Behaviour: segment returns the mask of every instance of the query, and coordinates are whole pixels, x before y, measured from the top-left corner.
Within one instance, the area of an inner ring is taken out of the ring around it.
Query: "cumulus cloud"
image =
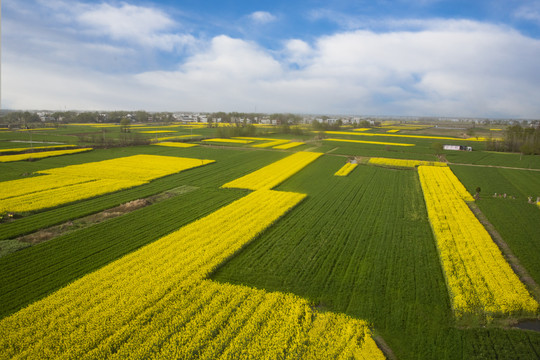
[[[319,38],[312,46],[300,40],[291,40],[285,44],[283,51],[291,55],[281,64],[267,51],[252,43],[223,36],[214,39],[207,50],[188,59],[179,70],[172,73],[144,73],[138,78],[146,84],[161,84],[174,92],[183,90],[186,86],[198,94],[205,94],[205,101],[200,102],[197,96],[190,98],[190,103],[209,106],[213,109],[248,109],[256,102],[259,109],[270,111],[406,114],[480,116],[538,116],[540,109],[536,100],[540,93],[540,77],[535,59],[540,55],[540,42],[507,29],[464,21],[460,27],[455,21],[446,25],[439,24],[436,29],[382,33],[363,31],[345,32]],[[303,67],[290,69],[286,63],[293,58],[303,62]]]
[[[286,42],[284,47],[284,51],[285,57],[290,63],[294,63],[300,65],[307,65],[310,61],[313,54],[313,50],[310,45],[306,42],[302,40],[298,39],[291,39]]]
[[[264,11],[257,11],[250,14],[249,17],[252,21],[260,24],[264,24],[272,22],[276,20],[276,16],[275,16],[268,12]]]
[[[124,40],[169,51],[173,50],[176,46],[183,46],[193,41],[193,37],[185,34],[181,35],[167,32],[176,26],[176,23],[166,14],[159,10],[147,7],[131,5],[123,2],[120,6],[115,6],[105,3],[96,5],[89,5],[81,6],[82,10],[76,17],[79,23],[87,27],[87,31],[97,34],[110,37],[116,40]]]
[[[50,30],[46,39],[39,36],[40,28],[23,28],[11,20],[2,23],[11,31],[3,44],[3,105],[15,108],[140,109],[154,110],[237,111],[291,112],[416,115],[519,117],[540,117],[540,77],[537,61],[540,56],[540,41],[503,26],[463,20],[399,20],[382,32],[368,29],[343,31],[308,40],[295,38],[284,40],[280,49],[268,49],[255,42],[220,34],[208,39],[194,38],[190,52],[176,59],[176,66],[166,68],[152,67],[112,71],[106,66],[116,58],[140,60],[142,54],[134,47],[118,46],[113,39],[126,39],[131,36],[132,20],[122,20],[126,13],[138,20],[139,10],[123,4],[93,7],[75,20],[85,24],[84,31],[98,31],[100,22],[95,12],[124,21],[124,25],[103,26],[99,36],[110,37],[112,41],[100,43],[84,42],[80,44],[65,35]],[[148,10],[150,22],[135,31],[140,38],[174,36],[174,20],[161,18],[162,14]],[[95,51],[106,59],[101,66],[80,60]],[[21,56],[27,44],[40,56]],[[23,47],[17,47],[13,33],[24,36]],[[45,50],[53,50],[55,55],[49,57]]]

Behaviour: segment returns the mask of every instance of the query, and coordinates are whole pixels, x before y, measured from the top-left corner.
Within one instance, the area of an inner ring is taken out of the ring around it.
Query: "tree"
[[[476,187],[476,192],[474,196],[474,197],[477,201],[480,197],[481,188],[480,187]]]
[[[130,128],[131,120],[125,117],[121,119],[120,124],[120,131],[124,133],[126,133],[130,132]]]

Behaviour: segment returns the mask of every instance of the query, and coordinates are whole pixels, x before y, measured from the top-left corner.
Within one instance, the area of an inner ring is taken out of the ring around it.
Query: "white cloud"
[[[513,14],[516,18],[523,19],[535,22],[540,24],[540,1],[531,1],[519,7],[515,10]]]
[[[540,41],[523,35],[507,27],[470,21],[452,20],[396,20],[384,31],[361,30],[341,32],[316,38],[311,43],[301,39],[284,40],[281,49],[268,50],[257,43],[224,35],[216,36],[209,40],[192,38],[189,56],[179,60],[173,71],[158,66],[119,70],[133,59],[140,61],[141,55],[137,48],[110,42],[98,43],[80,40],[68,34],[47,29],[46,36],[40,36],[44,28],[16,26],[15,21],[3,19],[4,32],[2,77],[3,105],[15,108],[84,109],[124,109],[218,111],[253,111],[276,112],[280,111],[324,113],[521,117],[540,117],[540,73],[537,61],[540,56]],[[139,43],[152,42],[150,49],[168,49],[167,44],[175,43],[174,20],[159,22],[163,13],[120,6],[95,6],[81,13],[85,31],[99,32],[99,36],[128,40],[137,33]],[[132,21],[145,11],[149,11],[148,23],[137,30]],[[107,20],[117,19],[122,25],[105,25]],[[116,61],[118,66],[111,72],[110,65]],[[33,52],[23,53],[29,46]],[[100,20],[98,13],[106,16]]]
[[[255,22],[260,24],[264,24],[272,22],[276,20],[276,16],[275,16],[268,12],[264,11],[258,11],[251,13],[249,16],[250,19]]]
[[[307,65],[310,61],[313,54],[313,50],[310,45],[306,42],[302,40],[298,39],[290,39],[285,44],[284,51],[285,57],[290,63],[294,63],[303,66]]]
[[[113,6],[106,3],[96,5],[92,5],[80,6],[84,9],[77,16],[77,21],[88,29],[92,33],[110,37],[115,40],[128,41],[150,47],[155,47],[164,50],[171,51],[179,46],[183,46],[192,42],[193,38],[189,35],[181,35],[168,32],[177,25],[169,16],[161,11],[156,9],[123,3],[119,6]]]

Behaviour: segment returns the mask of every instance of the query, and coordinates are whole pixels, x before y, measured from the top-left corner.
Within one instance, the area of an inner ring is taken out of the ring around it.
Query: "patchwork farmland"
[[[208,138],[190,137],[188,142],[180,142],[182,131],[157,144],[73,152],[26,161],[21,158],[0,163],[0,213],[0,359],[23,358],[218,358],[327,359],[331,358],[466,359],[482,358],[537,359],[540,353],[540,332],[518,328],[519,322],[539,318],[540,207],[527,201],[527,196],[540,196],[540,174],[537,159],[478,151],[447,156],[448,162],[439,162],[430,145],[438,137],[384,133],[369,135],[369,130],[329,132],[327,140],[281,136],[220,139],[203,128],[195,128]],[[144,205],[109,218],[98,218],[103,211],[138,200]],[[54,230],[46,241],[28,242],[25,237]],[[143,133],[154,138],[163,135],[150,126]],[[16,134],[7,134],[3,149]]]

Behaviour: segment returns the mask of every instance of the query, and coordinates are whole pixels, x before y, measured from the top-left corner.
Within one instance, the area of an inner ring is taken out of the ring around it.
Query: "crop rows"
[[[163,146],[174,147],[185,148],[194,147],[199,145],[196,144],[179,142],[159,142],[152,145]]]
[[[63,204],[144,184],[154,179],[195,167],[213,162],[213,160],[204,160],[184,158],[143,155],[134,156],[103,161],[38,171],[42,176],[10,181],[5,185],[17,195],[2,199],[2,204],[0,208],[0,212],[21,212],[38,210]],[[13,194],[6,192],[6,196]]]
[[[275,152],[252,151],[248,152],[229,150],[225,154],[223,151],[205,147],[199,147],[182,149],[166,147],[158,147],[150,146],[146,147],[156,153],[169,156],[181,154],[186,157],[204,158],[212,158],[218,161],[210,166],[204,166],[159,178],[143,185],[113,193],[108,194],[33,214],[9,223],[0,224],[0,240],[12,238],[16,236],[27,234],[42,228],[55,225],[113,207],[129,201],[150,196],[181,185],[189,185],[215,189],[225,182],[243,175],[247,172],[252,171],[273,160],[281,158],[284,154]],[[39,163],[29,163],[34,165]]]
[[[81,149],[63,150],[59,150],[36,152],[28,153],[12,155],[4,155],[0,156],[0,162],[10,162],[26,160],[31,159],[38,159],[56,156],[72,154],[84,152],[92,150],[92,148],[79,148]]]
[[[456,138],[439,136],[417,135],[393,134],[381,134],[375,133],[357,132],[335,131],[326,131],[327,134],[338,135],[349,135],[360,136],[383,137],[401,138],[422,139],[446,140],[461,141],[464,139]],[[478,139],[478,140],[469,138],[467,141],[485,141],[485,139]]]
[[[240,188],[253,190],[266,189],[270,189],[276,186],[315,160],[322,155],[321,153],[303,152],[298,152],[247,175],[227,183],[222,186],[224,188]]]
[[[38,245],[8,255],[0,259],[0,318],[5,316],[62,287],[82,276],[103,266],[143,246],[164,236],[197,219],[205,216],[243,195],[242,191],[226,191],[214,189],[199,189],[192,192],[180,195],[118,217],[62,236]],[[20,264],[26,264],[23,268]]]
[[[302,142],[290,142],[288,143],[275,146],[272,147],[275,149],[281,149],[281,150],[285,149],[289,149],[298,146],[305,144]]]
[[[369,322],[384,339],[398,359],[537,359],[540,352],[540,333],[493,327],[464,329],[456,327],[449,296],[429,222],[417,172],[395,170],[378,167],[361,165],[347,177],[339,178],[332,176],[344,163],[340,157],[325,156],[279,186],[279,190],[307,193],[308,197],[294,210],[215,272],[211,278],[217,281],[245,285],[267,290],[289,292],[309,299],[317,308],[343,313]]]
[[[344,335],[333,334],[339,341],[329,341],[326,348],[319,349],[321,344],[318,338],[310,341],[309,334],[329,321],[323,314],[318,322],[306,301],[288,295],[270,294],[245,288],[227,287],[219,285],[201,284],[209,272],[303,199],[304,195],[295,193],[258,190],[207,216],[75,282],[44,299],[3,320],[0,325],[2,357],[25,356],[46,357],[61,355],[83,358],[122,356],[169,358],[196,354],[209,358],[237,358],[241,356],[284,356],[295,358],[302,354],[316,355],[320,350],[324,355],[351,354],[358,353],[370,358],[374,355],[382,356],[370,336],[365,324],[342,316],[337,319],[337,328],[348,328]],[[271,349],[262,345],[273,344]]]
[[[465,202],[473,199],[449,168],[425,166],[420,166],[419,173],[430,222],[436,239],[455,314],[459,318],[466,314],[474,314],[490,316],[533,314],[538,308],[538,304],[531,296],[524,285],[510,267],[484,227],[476,218]]]
[[[350,163],[348,162],[340,168],[335,174],[334,172],[334,176],[346,176],[356,168],[358,164],[354,163]]]
[[[77,145],[51,145],[47,146],[41,146],[21,148],[12,148],[2,149],[0,150],[0,154],[28,151],[33,150],[54,149],[59,149],[71,147],[75,147]]]
[[[540,224],[540,212],[538,208],[528,202],[528,196],[540,195],[540,172],[533,171],[482,167],[461,166],[454,165],[451,169],[472,194],[477,187],[481,187],[480,200],[476,202],[482,212],[495,227],[509,247],[536,282],[540,284],[540,263],[537,258],[540,253],[540,238],[538,234],[538,224]],[[506,198],[501,195],[507,194]]]
[[[400,168],[412,168],[420,166],[447,166],[447,164],[442,162],[432,161],[410,160],[400,159],[378,158],[373,158],[373,157],[369,159],[368,163],[373,165],[377,165],[393,167]]]
[[[405,146],[403,147],[415,146],[415,144],[404,143],[388,142],[373,141],[359,140],[342,139],[334,138],[323,139],[326,141],[335,142],[358,143],[363,144],[386,145],[389,146],[389,145],[394,146]]]
[[[448,331],[442,328],[452,320],[447,315],[447,294],[425,212],[421,191],[414,172],[393,170],[361,165],[347,177],[339,178],[332,175],[342,164],[342,158],[325,156],[280,186],[279,190],[308,193],[308,197],[295,210],[229,261],[212,276],[214,280],[250,286],[271,291],[291,292],[309,299],[321,309],[344,313],[357,318],[369,321],[390,346],[398,358],[437,358],[442,351],[433,346],[439,336],[448,336]]]

